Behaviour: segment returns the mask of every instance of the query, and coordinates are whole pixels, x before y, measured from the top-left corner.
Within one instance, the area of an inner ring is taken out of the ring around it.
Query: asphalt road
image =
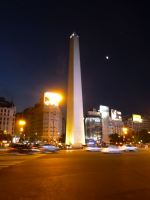
[[[150,199],[150,150],[146,150],[141,152],[133,153],[133,152],[116,155],[111,155],[94,152],[72,151],[64,151],[57,153],[38,156],[29,156],[31,159],[26,159],[21,162],[17,163],[13,164],[7,167],[0,169],[0,199],[3,200],[55,200],[96,200],[110,200],[139,199],[146,200]],[[8,161],[4,155],[0,157],[0,164]]]

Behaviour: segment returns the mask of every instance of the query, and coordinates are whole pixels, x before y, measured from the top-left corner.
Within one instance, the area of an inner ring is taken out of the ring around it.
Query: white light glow
[[[111,116],[112,120],[118,121],[122,121],[121,112],[113,109],[111,109]]]
[[[60,94],[51,92],[45,92],[44,95],[44,104],[48,106],[49,105],[53,105],[58,106],[61,100],[62,100],[62,96]]]
[[[109,107],[108,106],[104,106],[100,105],[100,112],[102,116],[103,119],[109,117]]]
[[[134,114],[132,115],[133,121],[133,122],[142,123],[143,119],[142,120],[141,115]]]

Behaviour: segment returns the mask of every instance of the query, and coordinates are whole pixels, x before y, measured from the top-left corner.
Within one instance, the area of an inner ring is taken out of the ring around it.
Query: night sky
[[[28,106],[32,106],[39,100],[40,94],[43,90],[48,90],[58,89],[66,93],[69,41],[70,34],[75,31],[80,37],[80,44],[84,108],[85,112],[90,108],[94,107],[98,109],[98,105],[107,105],[111,107],[122,111],[123,114],[137,113],[150,114],[150,75],[149,71],[150,63],[150,17],[149,6],[141,2],[141,4],[124,1],[102,1],[98,4],[79,3],[75,0],[68,3],[54,3],[55,1],[24,0],[8,1],[6,0],[0,3],[0,96],[4,96],[10,100],[13,100],[17,107],[17,111],[21,111]],[[109,56],[108,61],[105,56]]]

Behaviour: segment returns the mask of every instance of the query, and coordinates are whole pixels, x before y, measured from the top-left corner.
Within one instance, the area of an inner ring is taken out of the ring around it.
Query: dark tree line
[[[139,143],[139,142],[144,144],[146,143],[150,143],[150,135],[147,130],[141,130],[138,132],[130,131],[128,134],[124,135],[120,135],[116,133],[115,134],[111,134],[110,137],[110,141],[112,144],[117,143],[128,143],[130,142],[135,143]]]
[[[4,131],[0,131],[0,141],[7,140],[7,141],[11,141],[12,140],[12,136],[9,134],[4,133]]]

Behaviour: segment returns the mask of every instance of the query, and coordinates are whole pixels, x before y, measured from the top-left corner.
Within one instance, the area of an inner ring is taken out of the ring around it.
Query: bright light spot
[[[58,106],[60,102],[62,99],[62,95],[61,95],[57,93],[49,92],[45,92],[44,95],[44,104],[47,105],[53,105]]]
[[[143,119],[142,119],[141,115],[134,114],[132,115],[133,119],[133,122],[142,123]]]
[[[74,37],[78,37],[78,35],[74,32],[73,32],[70,37],[70,39]]]
[[[15,137],[12,138],[12,142],[14,143],[18,143],[20,138],[20,137],[15,136]]]
[[[128,132],[128,128],[124,127],[123,126],[122,130],[124,134],[127,134]]]
[[[109,60],[109,56],[104,57],[108,60]]]
[[[21,132],[25,131],[24,130],[21,126],[20,131]]]
[[[26,121],[24,120],[19,120],[19,125],[22,126],[26,125]]]

